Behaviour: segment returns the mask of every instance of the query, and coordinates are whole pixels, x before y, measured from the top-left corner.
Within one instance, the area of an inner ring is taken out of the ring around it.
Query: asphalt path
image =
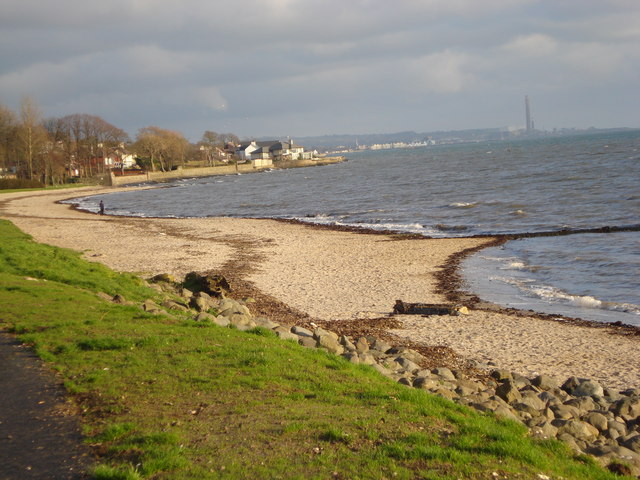
[[[74,415],[72,405],[66,400],[64,390],[55,376],[31,350],[6,333],[0,332],[0,480],[26,480],[30,479],[75,480],[90,478],[87,471],[91,463],[90,449],[84,444],[77,416]]]

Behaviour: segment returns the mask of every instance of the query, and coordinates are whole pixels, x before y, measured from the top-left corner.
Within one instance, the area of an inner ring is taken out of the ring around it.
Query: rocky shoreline
[[[159,275],[150,280],[150,286],[165,294],[178,295],[178,300],[165,300],[160,306],[148,300],[140,307],[151,313],[169,315],[176,311],[190,314],[194,321],[211,323],[244,331],[260,327],[270,330],[281,339],[295,342],[307,348],[317,348],[342,357],[351,363],[369,365],[383,375],[408,387],[421,389],[482,412],[491,412],[497,417],[516,421],[528,427],[532,437],[543,439],[556,439],[566,444],[577,454],[588,454],[610,470],[620,474],[640,476],[640,389],[614,390],[589,379],[572,377],[561,383],[546,375],[538,375],[531,378],[487,364],[472,361],[472,368],[454,369],[444,366],[435,366],[425,353],[406,346],[396,345],[385,339],[372,335],[353,336],[342,335],[312,323],[306,326],[281,324],[267,318],[254,316],[250,309],[253,299],[237,300],[227,297],[228,284],[222,275],[190,273],[185,283],[177,283],[169,275]],[[124,298],[104,296],[108,300],[118,303],[127,303]]]

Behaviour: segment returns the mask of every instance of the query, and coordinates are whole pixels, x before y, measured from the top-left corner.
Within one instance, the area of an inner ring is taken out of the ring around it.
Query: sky
[[[243,138],[272,136],[277,138],[338,134],[388,133],[411,130],[419,132],[525,126],[524,97],[528,94],[536,129],[640,127],[640,0],[173,0],[0,0],[0,103],[16,111],[24,95],[33,98],[46,118],[78,113],[96,115],[135,136],[139,129],[153,125],[181,132],[192,141],[198,141],[206,130],[235,133]]]

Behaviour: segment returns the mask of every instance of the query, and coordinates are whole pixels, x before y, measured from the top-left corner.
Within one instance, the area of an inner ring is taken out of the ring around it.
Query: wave
[[[478,205],[480,203],[476,202],[456,202],[448,205],[449,207],[456,208],[472,208]]]
[[[539,299],[549,304],[562,304],[583,309],[604,310],[628,313],[640,316],[640,305],[636,305],[629,303],[619,303],[602,300],[589,295],[574,295],[552,286],[536,284],[534,279],[526,278],[519,279],[510,277],[492,276],[490,280],[500,282],[517,287],[521,292],[527,296]]]

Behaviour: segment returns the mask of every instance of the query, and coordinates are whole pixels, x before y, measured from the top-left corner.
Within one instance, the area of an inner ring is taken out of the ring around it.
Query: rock
[[[539,375],[530,381],[531,383],[542,390],[551,390],[559,387],[559,383],[553,378],[549,376],[545,375]]]
[[[292,340],[298,342],[300,337],[286,328],[282,326],[278,326],[274,328],[273,327],[273,332],[280,338],[283,340]],[[314,347],[315,345],[315,341],[313,341]]]
[[[626,416],[634,418],[640,416],[640,398],[635,398],[624,398],[616,402],[611,406],[610,410],[617,416]]]
[[[455,381],[456,379],[455,375],[453,373],[449,368],[443,367],[439,367],[432,370],[431,371],[433,374],[444,380]]]
[[[216,297],[222,297],[231,291],[231,287],[225,277],[221,275],[211,273],[203,274],[196,272],[190,272],[185,277],[183,285],[190,290],[196,292],[203,292]]]
[[[360,364],[360,359],[357,353],[353,351],[349,351],[342,354],[341,356],[347,360],[351,363],[356,364]]]
[[[558,429],[549,422],[543,422],[542,424],[534,426],[531,430],[532,435],[537,438],[546,439],[551,438],[555,438],[558,433]]]
[[[554,414],[557,419],[567,420],[579,418],[580,416],[580,412],[577,408],[567,405],[562,404],[560,405],[554,405],[550,407]]]
[[[314,330],[313,334],[314,338],[318,341],[323,337],[330,337],[337,343],[338,343],[339,337],[336,333],[326,330],[320,327],[319,327]]]
[[[591,412],[583,417],[583,420],[596,428],[601,432],[604,432],[608,430],[608,421],[606,417],[602,414],[598,412]]]
[[[600,397],[604,396],[604,390],[602,386],[598,383],[592,380],[582,380],[577,386],[571,393],[573,396],[582,397]]]
[[[358,355],[360,359],[360,363],[366,364],[369,365],[373,365],[377,362],[376,361],[375,357],[367,352],[362,352],[364,353],[358,353]]]
[[[504,418],[512,420],[517,422],[522,423],[518,417],[513,410],[506,406],[502,405],[498,405],[494,411],[495,416],[499,418]]]
[[[347,350],[353,352],[357,351],[355,345],[351,342],[349,338],[343,335],[339,338],[339,343]]]
[[[229,316],[223,314],[222,316],[227,317],[230,323],[230,325],[236,328],[241,331],[246,331],[256,327],[256,323],[252,319],[245,315],[241,314],[233,314]]]
[[[546,408],[546,403],[540,399],[536,393],[529,391],[521,392],[522,399],[519,401],[524,404],[525,404],[534,410],[538,411],[542,411]]]
[[[216,318],[215,316],[213,322],[217,325],[222,327],[226,327],[230,325],[230,322],[228,318],[224,316],[218,315]]]
[[[313,332],[305,328],[299,326],[295,326],[293,327],[292,327],[291,331],[297,335],[303,337],[307,337],[312,338],[313,336]]]
[[[383,340],[379,339],[375,339],[373,342],[369,342],[370,348],[370,349],[374,349],[380,351],[378,352],[387,353],[392,347],[390,344]]]
[[[380,365],[376,363],[377,364],[372,365],[372,369],[373,368],[384,376],[389,377],[391,377],[392,373],[391,371]]]
[[[365,337],[362,337],[358,338],[355,344],[356,350],[359,353],[363,353],[368,351],[369,349],[369,345]]]
[[[317,347],[317,343],[315,339],[311,337],[303,336],[298,336],[298,343],[304,347],[309,348],[315,348]]]
[[[496,388],[496,395],[502,399],[509,404],[513,403],[518,402],[522,399],[522,396],[514,384],[512,380],[508,379]]]
[[[183,305],[171,300],[164,300],[161,305],[165,308],[171,310],[176,310],[185,312],[190,310],[184,305]]]
[[[457,386],[455,391],[458,395],[466,397],[481,390],[482,386],[478,383],[470,380],[463,379],[461,380],[457,380]]]
[[[142,309],[146,312],[152,314],[162,314],[166,313],[163,309],[152,300],[148,299],[142,305]]]
[[[435,389],[440,387],[440,382],[434,379],[429,377],[420,376],[413,379],[413,387],[420,389],[430,390]]]
[[[262,327],[267,329],[272,330],[279,326],[280,325],[264,317],[256,317],[258,318],[253,318],[253,320],[256,324],[258,327]]]
[[[111,301],[116,304],[127,305],[129,302],[126,301],[125,297],[119,294],[117,294],[111,298]]]
[[[640,454],[640,435],[636,435],[631,438],[624,441],[622,445],[626,448],[636,453]]]
[[[496,369],[492,371],[491,370],[490,376],[496,380],[500,382],[507,380],[512,380],[512,376],[510,371],[500,369]]]
[[[608,423],[608,429],[617,432],[617,436],[624,436],[628,434],[628,431],[625,423],[620,422],[615,420],[609,420]]]
[[[419,365],[418,365],[411,360],[403,356],[400,356],[395,358],[395,360],[403,369],[407,371],[414,372],[418,371],[420,369]]]
[[[586,422],[578,420],[568,420],[563,426],[559,428],[559,433],[564,433],[570,435],[576,439],[585,441],[589,441],[594,439],[598,437],[599,433],[598,429]]]
[[[344,352],[344,347],[338,343],[337,335],[329,335],[325,334],[317,336],[316,340],[318,348],[322,348],[332,353],[339,355]]]
[[[566,405],[572,406],[583,412],[587,412],[597,410],[598,406],[590,396],[581,396],[583,397],[572,398],[563,403]]]
[[[149,279],[150,282],[157,283],[162,283],[160,282],[169,283],[176,283],[176,282],[175,278],[171,275],[166,273],[164,273],[156,275]]]
[[[216,320],[215,316],[205,312],[199,312],[194,318],[195,321],[200,322],[213,322]]]
[[[569,434],[565,433],[559,433],[556,438],[561,441],[567,445],[573,451],[578,454],[582,454],[583,450],[574,437]]]
[[[457,396],[452,390],[446,388],[441,387],[430,391],[432,392],[432,393],[438,396],[451,400],[452,400],[458,397]]]

